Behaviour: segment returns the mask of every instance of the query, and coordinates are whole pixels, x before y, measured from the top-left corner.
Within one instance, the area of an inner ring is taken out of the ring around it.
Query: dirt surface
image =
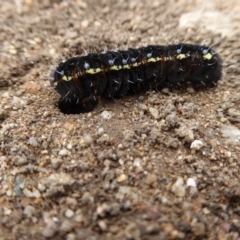
[[[240,184],[239,180],[240,166],[240,77],[240,5],[238,0],[191,1],[123,0],[115,1],[103,0],[49,1],[18,0],[1,2],[0,9],[0,40],[1,44],[0,65],[0,174],[0,239],[92,239],[238,239],[240,235]],[[49,76],[50,69],[62,58],[88,51],[101,51],[106,47],[111,50],[116,48],[139,47],[148,44],[167,44],[181,42],[199,44],[203,41],[212,44],[216,44],[215,49],[220,52],[224,63],[222,79],[216,88],[196,92],[192,89],[173,91],[165,89],[159,92],[152,91],[112,101],[101,101],[94,111],[84,114],[66,115],[60,112],[56,106],[59,96],[50,89]]]

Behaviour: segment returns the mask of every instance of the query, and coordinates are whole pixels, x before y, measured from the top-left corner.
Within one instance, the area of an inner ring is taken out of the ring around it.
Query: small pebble
[[[146,182],[149,186],[150,185],[154,184],[157,180],[157,176],[153,174],[148,174],[146,180]]]
[[[93,139],[91,135],[90,134],[86,134],[86,136],[85,134],[83,138],[85,143],[87,144],[91,144],[93,141]]]
[[[197,185],[194,179],[192,178],[188,178],[187,181],[187,185],[188,187],[192,187],[196,188],[197,186]]]
[[[112,114],[108,111],[103,111],[101,114],[102,118],[108,120],[112,117]]]
[[[68,218],[72,218],[74,216],[74,212],[70,209],[67,209],[65,212],[65,216]]]
[[[52,160],[51,158],[51,164],[54,169],[58,169],[62,163],[62,160],[57,158],[53,158]]]
[[[37,147],[38,146],[38,142],[36,137],[30,137],[28,141],[28,145],[29,144],[34,147]]]
[[[154,118],[157,119],[159,116],[159,111],[156,109],[151,107],[150,106],[149,111]]]
[[[29,217],[32,217],[35,211],[35,208],[33,206],[29,205],[27,205],[24,210],[23,212],[25,216],[26,215],[29,219]]]
[[[141,165],[139,157],[138,159],[137,157],[134,161],[133,165],[136,167],[140,167]]]
[[[26,197],[32,198],[33,196],[33,194],[29,189],[25,188],[24,187],[23,192]]]
[[[98,134],[100,134],[104,133],[104,129],[103,128],[99,128],[98,130]]]
[[[195,236],[200,236],[205,234],[205,227],[203,223],[196,223],[192,225],[192,231]]]
[[[85,19],[81,22],[81,26],[84,28],[87,28],[89,24],[89,21],[86,19]]]
[[[106,231],[107,229],[107,225],[105,221],[103,220],[102,220],[98,222],[98,225],[102,231]]]
[[[7,207],[3,207],[2,210],[3,210],[3,214],[6,215],[10,215],[12,211],[11,209]]]
[[[67,149],[63,149],[59,151],[59,155],[63,156],[67,156],[69,152]]]
[[[105,134],[103,134],[97,141],[97,143],[101,144],[108,143],[110,139],[109,135]]]
[[[198,150],[202,148],[203,146],[203,142],[200,140],[194,140],[191,144],[190,148],[194,150]]]
[[[180,197],[184,197],[186,192],[184,185],[183,187],[184,181],[183,183],[183,178],[179,177],[181,178],[178,178],[176,182],[172,185],[171,190],[176,196]]]
[[[122,182],[126,181],[128,177],[127,176],[126,174],[122,174],[117,178],[117,182]]]

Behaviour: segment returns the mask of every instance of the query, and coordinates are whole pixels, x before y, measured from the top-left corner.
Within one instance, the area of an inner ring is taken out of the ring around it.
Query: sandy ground
[[[112,1],[104,0],[49,1],[17,0],[15,1],[0,1],[0,164],[0,239],[86,239],[90,240],[107,239],[238,239],[240,235],[240,185],[239,181],[240,163],[240,78],[240,4],[238,0],[187,1],[127,0]],[[56,106],[59,96],[50,89],[48,77],[51,68],[62,58],[88,51],[101,51],[106,47],[110,49],[143,46],[147,44],[167,44],[181,42],[199,44],[204,41],[209,44],[216,44],[215,49],[219,51],[224,62],[223,77],[216,88],[196,92],[192,89],[173,91],[166,89],[159,92],[150,91],[144,94],[133,95],[119,100],[101,102],[94,111],[85,114],[65,115]]]

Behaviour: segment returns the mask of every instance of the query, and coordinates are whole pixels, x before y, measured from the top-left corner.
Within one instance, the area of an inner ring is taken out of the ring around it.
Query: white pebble
[[[156,119],[159,117],[159,111],[157,109],[150,107],[149,110],[152,116]]]
[[[63,149],[59,151],[59,155],[63,156],[67,156],[68,154],[68,150],[67,149]]]
[[[107,225],[105,221],[104,220],[100,220],[98,223],[98,225],[102,231],[106,231],[107,229]]]
[[[123,165],[124,163],[125,162],[121,159],[118,160],[118,161],[120,165]]]
[[[99,128],[98,130],[98,134],[100,134],[104,133],[104,129],[103,128]]]
[[[231,153],[230,151],[226,151],[225,153],[225,157],[230,158],[232,154]]]
[[[33,147],[37,147],[38,145],[38,143],[36,137],[30,137],[28,141],[28,144],[32,145]]]
[[[141,165],[139,157],[138,159],[137,157],[134,161],[133,165],[136,167],[140,167]]]
[[[93,141],[93,139],[91,135],[89,134],[85,134],[83,138],[85,143],[87,144],[91,144]]]
[[[67,209],[65,212],[65,216],[68,218],[70,218],[74,216],[74,212],[70,209]]]
[[[108,120],[112,117],[112,114],[108,111],[103,111],[101,114],[102,118]]]
[[[196,181],[192,178],[188,178],[187,181],[187,185],[188,187],[192,187],[196,188],[197,186]]]
[[[81,26],[84,28],[87,28],[89,24],[89,21],[86,19],[81,22]]]
[[[191,144],[190,148],[194,150],[198,150],[202,148],[203,146],[203,142],[200,140],[194,140]]]
[[[70,151],[72,149],[72,145],[73,144],[69,143],[68,142],[67,147]]]

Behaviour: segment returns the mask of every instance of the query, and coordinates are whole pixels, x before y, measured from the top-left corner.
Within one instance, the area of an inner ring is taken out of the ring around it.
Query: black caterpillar
[[[72,57],[61,63],[54,69],[50,72],[50,81],[51,85],[62,97],[59,106],[62,111],[66,113],[91,111],[97,103],[99,95],[108,98],[123,97],[129,92],[133,92],[150,89],[160,89],[166,86],[180,87],[189,82],[195,87],[202,85],[209,87],[215,86],[221,77],[222,69],[222,61],[219,55],[209,46],[186,44],[175,44],[177,45],[159,46],[150,46],[134,49],[130,48],[126,50],[109,51],[105,51],[101,53],[90,53],[84,56],[78,57]]]

